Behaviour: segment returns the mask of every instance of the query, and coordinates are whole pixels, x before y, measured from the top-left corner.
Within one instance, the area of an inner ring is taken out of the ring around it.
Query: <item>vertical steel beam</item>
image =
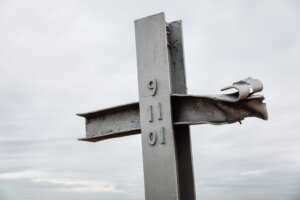
[[[171,101],[171,96],[172,92],[185,93],[186,91],[182,42],[181,22],[175,22],[168,25],[169,37],[167,34],[167,25],[165,21],[164,13],[163,13],[140,19],[135,22],[138,74],[139,92],[140,116],[142,135],[145,193],[146,200],[191,200],[195,199],[193,172],[189,132],[188,127],[174,129],[172,120]]]
[[[193,163],[192,155],[191,140],[189,126],[187,125],[180,127],[174,127],[176,152],[177,154],[179,183],[180,191],[180,200],[195,200],[196,198],[194,182]],[[183,40],[182,25],[181,21],[176,21],[168,24],[168,33],[169,49],[171,74],[172,88],[172,93],[183,94],[187,93],[184,56]]]

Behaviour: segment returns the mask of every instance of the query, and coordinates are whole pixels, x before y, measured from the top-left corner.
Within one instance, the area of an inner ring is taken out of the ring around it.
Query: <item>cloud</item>
[[[5,173],[1,173],[0,175],[0,179],[5,180],[26,180],[32,182],[39,183],[43,183],[50,184],[56,186],[61,190],[67,191],[90,192],[95,192],[99,193],[108,192],[121,192],[120,190],[116,189],[115,185],[111,183],[105,182],[86,180],[77,179],[73,178],[65,177],[52,173],[44,172],[45,171],[30,170],[26,170],[24,171],[11,172]]]
[[[261,169],[256,170],[248,171],[241,173],[242,176],[255,177],[264,175],[265,171]]]

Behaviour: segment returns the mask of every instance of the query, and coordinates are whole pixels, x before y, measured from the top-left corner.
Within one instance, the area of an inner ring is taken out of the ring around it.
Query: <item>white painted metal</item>
[[[107,139],[142,133],[143,156],[146,200],[196,200],[195,193],[189,125],[206,123],[217,124],[233,123],[242,120],[246,117],[254,116],[266,120],[267,114],[266,105],[262,102],[265,97],[251,95],[262,90],[262,83],[257,79],[247,78],[223,89],[233,88],[237,89],[238,93],[226,95],[198,96],[187,95],[185,74],[182,29],[181,20],[166,24],[164,13],[159,14],[140,19],[135,21],[139,92],[139,103],[133,103],[88,113],[77,114],[86,118],[86,127],[87,137],[79,140],[96,142]]]
[[[180,195],[179,190],[178,166],[177,162],[173,124],[171,109],[171,100],[172,86],[168,46],[168,40],[164,13],[163,13],[140,19],[135,21],[136,45],[138,72],[139,97],[141,130],[142,134],[143,157],[144,169],[145,194],[146,200],[179,200]],[[149,120],[149,115],[148,110],[151,106],[155,108],[157,104],[161,104],[161,110],[162,120],[157,119],[158,113],[154,112],[152,121]],[[165,140],[164,145],[160,142],[153,142],[155,139],[164,138]],[[156,84],[155,94],[151,88],[147,86]],[[160,135],[160,129],[164,128],[164,135]]]

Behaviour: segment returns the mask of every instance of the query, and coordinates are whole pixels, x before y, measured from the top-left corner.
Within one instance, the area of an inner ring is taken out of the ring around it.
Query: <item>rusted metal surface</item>
[[[228,95],[212,95],[200,96],[192,95],[172,94],[173,122],[175,126],[203,124],[210,124],[219,125],[238,122],[242,121],[245,117],[256,117],[264,120],[268,119],[266,104],[263,103],[264,97],[260,95],[251,95],[248,97],[235,102],[228,98]],[[141,132],[140,128],[139,107],[138,102],[87,113],[78,114],[78,115],[86,118],[86,138],[82,138],[79,140],[94,142],[112,138],[120,137],[137,134]]]

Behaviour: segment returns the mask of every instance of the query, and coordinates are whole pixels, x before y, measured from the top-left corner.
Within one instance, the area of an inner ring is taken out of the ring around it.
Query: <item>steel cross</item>
[[[166,23],[164,13],[160,13],[155,15],[140,19],[135,21],[138,75],[139,95],[139,102],[114,107],[78,115],[86,118],[86,137],[79,140],[93,142],[141,133],[142,141],[144,172],[145,194],[146,200],[196,200],[195,191],[189,125],[209,123],[214,124],[222,124],[238,122],[247,117],[254,116],[263,119],[267,119],[266,105],[262,102],[265,97],[258,95],[251,95],[262,90],[262,84],[257,80],[249,78],[236,83],[224,89],[233,88],[237,89],[237,93],[229,95],[198,96],[186,95],[186,85],[181,21]]]

